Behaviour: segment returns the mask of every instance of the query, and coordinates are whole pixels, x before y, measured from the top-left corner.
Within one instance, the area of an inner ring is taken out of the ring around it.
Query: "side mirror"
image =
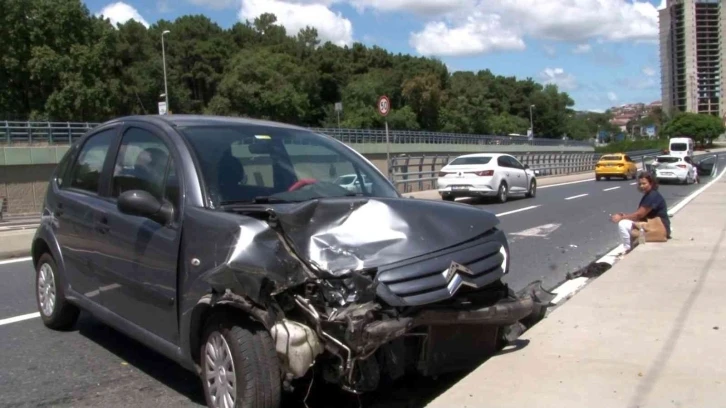
[[[132,190],[122,193],[119,197],[117,203],[117,207],[119,211],[125,214],[144,217],[155,221],[163,225],[165,225],[173,219],[173,208],[171,204],[161,202],[149,192],[142,190]]]
[[[525,169],[529,169],[530,167],[526,164],[524,164],[523,167]]]

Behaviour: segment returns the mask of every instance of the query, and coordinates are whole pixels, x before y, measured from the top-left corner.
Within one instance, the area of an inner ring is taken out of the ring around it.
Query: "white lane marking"
[[[533,205],[535,206],[531,206],[519,209],[501,213],[497,214],[494,214],[498,217],[502,216],[516,213],[533,209],[538,207],[541,205]]]
[[[518,232],[510,234],[511,235],[523,236],[530,237],[546,237],[559,228],[562,224],[547,224],[531,228]]]
[[[726,172],[725,168],[718,176],[702,187],[687,197],[682,200],[671,209],[667,212],[669,216],[673,216],[684,207],[691,201],[699,195],[709,187],[716,182],[721,179]]]
[[[18,322],[35,318],[40,317],[40,312],[35,312],[37,313],[32,313],[13,317],[0,320],[0,326]]]
[[[590,195],[586,193],[587,194],[582,194],[566,198],[564,199],[566,200],[570,200],[583,197]]]
[[[621,188],[618,186],[619,187],[614,187],[605,189],[602,191],[609,191]]]
[[[11,259],[0,261],[0,265],[10,264],[15,263],[23,262],[27,261],[32,260],[32,257],[22,257],[24,258],[19,258]]]
[[[584,287],[589,280],[589,278],[584,277],[580,277],[575,279],[567,281],[551,292],[556,293],[556,297],[550,303],[556,304],[571,297],[578,291]]]
[[[539,189],[543,189],[553,187],[568,185],[581,183],[593,181],[595,180],[593,177],[592,179],[588,179],[584,180],[569,182],[555,184],[542,186],[538,186]]]
[[[635,185],[638,183],[636,182],[632,182],[634,183],[630,183],[630,185]]]

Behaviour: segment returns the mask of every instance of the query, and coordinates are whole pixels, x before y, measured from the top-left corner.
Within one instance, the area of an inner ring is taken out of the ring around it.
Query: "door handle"
[[[111,229],[108,225],[108,218],[105,216],[101,216],[99,220],[95,223],[95,230],[101,234],[105,234]]]

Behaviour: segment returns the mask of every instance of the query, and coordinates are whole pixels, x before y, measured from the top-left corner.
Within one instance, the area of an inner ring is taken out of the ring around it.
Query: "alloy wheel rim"
[[[207,341],[204,354],[205,364],[204,374],[211,403],[215,407],[226,408],[230,408],[234,407],[236,398],[236,380],[234,364],[229,346],[225,338],[218,332],[214,332]]]
[[[52,315],[53,313],[56,301],[56,290],[54,278],[54,274],[52,268],[49,264],[45,263],[41,265],[38,277],[38,294],[40,307],[43,314],[48,317]]]

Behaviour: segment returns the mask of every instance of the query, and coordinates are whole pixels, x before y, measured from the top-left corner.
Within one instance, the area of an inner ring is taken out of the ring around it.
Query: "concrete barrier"
[[[32,240],[36,230],[23,230],[21,231],[9,231],[0,233],[0,259],[5,259],[30,256]]]

